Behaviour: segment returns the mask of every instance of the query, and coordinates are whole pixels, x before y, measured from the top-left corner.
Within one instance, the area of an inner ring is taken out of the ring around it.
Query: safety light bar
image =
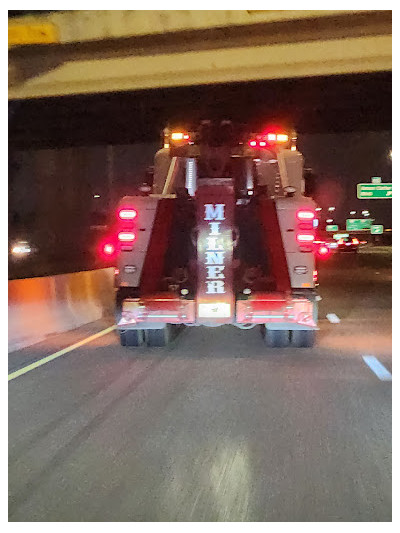
[[[176,141],[190,140],[190,135],[186,133],[182,132],[172,132],[171,135],[171,140]]]
[[[254,147],[266,148],[268,144],[286,143],[289,141],[289,137],[287,134],[271,132],[269,133],[257,134],[256,139],[252,139],[248,142],[249,146]]]
[[[135,209],[125,208],[123,209],[121,209],[118,214],[119,218],[123,220],[132,220],[137,217],[137,212]]]

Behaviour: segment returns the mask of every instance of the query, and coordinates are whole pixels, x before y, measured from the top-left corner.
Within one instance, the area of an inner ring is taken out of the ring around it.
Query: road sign
[[[374,184],[380,184],[381,182],[381,177],[371,177],[371,183]]]
[[[371,234],[374,235],[383,234],[384,226],[382,225],[372,225],[371,228]]]
[[[326,231],[329,232],[335,232],[339,230],[338,225],[327,225],[326,227]]]
[[[357,199],[392,199],[392,183],[379,183],[381,184],[373,183],[358,183],[357,186]]]
[[[349,231],[354,231],[366,229],[370,229],[373,220],[371,219],[347,219],[346,222],[346,230]]]
[[[336,233],[338,234],[334,234],[333,237],[335,240],[339,240],[341,238],[345,238],[349,237],[349,234],[347,233]]]

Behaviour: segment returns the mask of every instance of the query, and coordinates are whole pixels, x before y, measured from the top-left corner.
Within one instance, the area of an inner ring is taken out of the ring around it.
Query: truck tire
[[[157,347],[162,347],[166,346],[169,342],[171,337],[171,325],[167,324],[165,328],[159,329],[146,329],[147,342],[148,346]]]
[[[291,343],[293,347],[314,347],[316,335],[315,330],[293,330],[291,337]]]
[[[267,328],[264,328],[264,339],[267,346],[272,347],[285,347],[289,346],[290,342],[289,331],[287,330],[267,330]]]
[[[141,346],[144,342],[144,331],[139,329],[130,329],[126,330],[120,330],[120,340],[121,346],[134,347]]]

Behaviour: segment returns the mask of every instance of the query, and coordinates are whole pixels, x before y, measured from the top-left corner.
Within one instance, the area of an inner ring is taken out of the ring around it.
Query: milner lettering
[[[225,294],[224,271],[225,267],[224,263],[225,259],[224,241],[220,231],[221,222],[214,222],[225,220],[225,204],[205,204],[205,215],[204,220],[209,221],[209,227],[210,231],[208,237],[206,238],[207,246],[205,253],[205,263],[207,272],[206,281],[206,294]]]

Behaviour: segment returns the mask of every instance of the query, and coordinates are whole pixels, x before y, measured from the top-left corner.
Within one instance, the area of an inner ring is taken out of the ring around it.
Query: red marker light
[[[325,246],[321,246],[318,250],[318,254],[321,256],[325,256],[329,254],[329,248]]]
[[[115,250],[115,249],[114,245],[110,243],[106,243],[103,247],[103,251],[105,255],[110,256],[114,254]]]
[[[269,142],[273,142],[277,140],[277,135],[274,133],[268,133],[267,136],[267,138]]]
[[[250,146],[252,147],[256,147],[257,143],[255,140],[251,140],[249,143]]]
[[[98,252],[101,257],[105,260],[109,260],[115,258],[115,257],[117,253],[117,248],[116,243],[109,237],[108,236],[107,240],[104,240],[98,244]]]
[[[123,208],[125,209],[120,209],[118,213],[119,218],[123,220],[132,220],[137,217],[137,212],[135,209]]]
[[[120,232],[118,235],[118,239],[119,241],[129,243],[127,242],[132,242],[134,241],[136,237],[134,233],[132,232]]]
[[[309,210],[299,210],[296,215],[298,219],[298,220],[305,221],[309,221],[314,219],[315,218],[315,214],[313,211]]]
[[[300,243],[304,243],[306,244],[313,243],[315,238],[314,234],[298,234],[297,237],[297,241]]]
[[[318,278],[318,272],[319,271],[315,270],[313,272],[313,281],[316,282],[317,282]]]
[[[259,144],[260,147],[265,147],[266,146],[266,142],[264,141],[260,141]]]

